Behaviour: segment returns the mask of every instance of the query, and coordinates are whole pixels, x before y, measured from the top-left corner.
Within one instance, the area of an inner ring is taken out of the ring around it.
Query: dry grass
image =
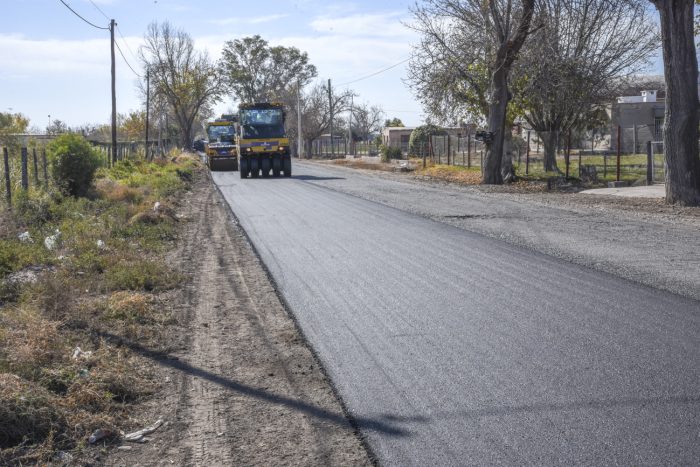
[[[370,170],[387,171],[392,172],[396,170],[396,165],[388,163],[380,162],[372,162],[364,161],[360,159],[337,159],[332,161],[333,164],[353,168]]]
[[[415,173],[419,175],[445,181],[467,185],[477,185],[481,183],[481,171],[477,168],[467,168],[459,166],[437,165],[430,165],[424,169],[422,168],[417,169]]]
[[[144,199],[144,190],[137,187],[131,187],[110,179],[101,179],[96,182],[95,187],[98,194],[101,198],[114,202],[124,202],[132,204],[138,204]]]
[[[58,451],[82,452],[87,445],[87,438],[98,428],[117,434],[120,428],[131,423],[130,410],[150,395],[156,387],[151,375],[151,363],[117,342],[121,337],[155,349],[167,348],[167,327],[173,323],[170,310],[159,305],[159,294],[179,283],[180,275],[165,264],[163,253],[174,246],[178,224],[174,210],[199,163],[189,155],[171,160],[145,164],[126,163],[109,170],[102,169],[91,199],[54,199],[40,193],[36,195],[47,215],[38,216],[18,211],[1,213],[0,245],[4,246],[0,261],[0,413],[0,465],[51,463]],[[4,279],[28,267],[36,269],[35,282],[9,283]],[[42,238],[58,229],[62,232],[61,247],[55,250],[46,250]],[[29,229],[35,243],[19,243],[17,233]],[[12,284],[12,293],[1,292]],[[34,201],[30,192],[27,205]],[[107,334],[117,338],[106,341]]]

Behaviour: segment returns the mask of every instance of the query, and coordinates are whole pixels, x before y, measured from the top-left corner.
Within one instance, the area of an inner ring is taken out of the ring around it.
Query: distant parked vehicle
[[[198,139],[193,141],[192,146],[194,150],[199,151],[205,151],[205,148],[206,140],[202,139]]]

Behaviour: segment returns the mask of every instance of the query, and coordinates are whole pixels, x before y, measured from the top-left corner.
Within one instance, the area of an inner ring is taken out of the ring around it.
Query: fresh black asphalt
[[[293,179],[240,179],[237,172],[213,173],[214,179],[269,270],[295,318],[318,355],[352,416],[359,420],[363,434],[382,465],[700,465],[700,303],[412,214],[333,190],[333,173],[297,165]],[[348,172],[346,178],[364,176]]]

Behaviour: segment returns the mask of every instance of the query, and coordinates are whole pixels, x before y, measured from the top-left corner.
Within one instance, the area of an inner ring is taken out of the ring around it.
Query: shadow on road
[[[240,383],[200,368],[195,367],[169,354],[149,349],[137,343],[107,332],[97,332],[101,337],[116,341],[129,348],[133,351],[162,365],[170,367],[196,377],[201,378],[242,394],[272,403],[279,404],[348,429],[353,429],[344,414],[334,413],[302,401],[278,395]],[[385,414],[377,418],[371,418],[355,417],[354,421],[359,429],[372,430],[390,436],[402,437],[409,436],[410,432],[397,426],[398,423],[425,422],[423,417],[400,417],[389,414]]]
[[[618,408],[647,408],[651,407],[700,404],[700,397],[680,396],[682,397],[636,398],[621,399],[572,401],[567,403],[539,404],[515,406],[490,407],[472,410],[433,414],[435,419],[459,419],[464,420],[517,415],[544,412],[554,412],[578,410],[606,410]]]
[[[304,175],[294,176],[293,174],[292,178],[295,179],[305,181],[316,181],[339,180],[345,180],[345,178],[341,177],[332,177],[334,176],[326,177],[320,176]]]

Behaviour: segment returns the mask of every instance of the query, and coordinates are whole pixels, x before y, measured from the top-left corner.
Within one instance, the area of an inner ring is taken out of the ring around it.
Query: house
[[[382,144],[389,147],[397,147],[401,148],[402,152],[407,152],[408,149],[410,136],[415,127],[385,127],[382,131]]]
[[[394,147],[400,147],[405,154],[408,151],[410,136],[415,127],[385,127],[382,132],[382,142],[385,146]],[[469,125],[454,127],[446,127],[440,128],[450,136],[457,139],[466,137],[468,133],[473,136],[476,130],[476,125],[468,124]]]
[[[640,95],[619,97],[611,106],[609,112],[611,124],[611,150],[617,151],[617,139],[618,126],[620,130],[620,144],[622,152],[632,152],[637,153],[644,152],[644,148],[647,141],[660,141],[662,137],[662,130],[664,121],[665,105],[665,96],[663,91],[651,90],[642,90]]]

